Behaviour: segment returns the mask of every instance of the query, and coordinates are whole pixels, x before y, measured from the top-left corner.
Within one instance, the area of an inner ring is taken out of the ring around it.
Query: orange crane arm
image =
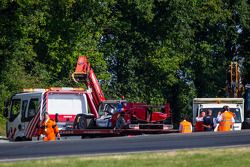
[[[93,69],[92,69],[88,60],[86,56],[79,56],[75,70],[75,71],[72,75],[73,80],[76,82],[84,82],[88,89],[89,91],[90,89],[93,99],[93,101],[96,109],[97,111],[100,104],[100,103],[106,100],[104,96],[104,94],[98,81],[95,74]]]

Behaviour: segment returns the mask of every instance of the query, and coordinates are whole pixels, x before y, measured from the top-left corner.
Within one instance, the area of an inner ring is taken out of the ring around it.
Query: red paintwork
[[[58,122],[67,122],[65,121],[73,122],[75,118],[76,115],[70,114],[72,115],[67,114],[66,116],[66,114],[62,115],[58,114]],[[50,118],[54,120],[55,120],[55,114],[49,114]]]
[[[132,118],[133,117],[137,119],[139,121],[143,123],[152,123],[161,122],[165,120],[171,116],[170,111],[170,106],[167,102],[165,106],[164,105],[164,110],[161,112],[149,112],[150,106],[149,106],[144,103],[127,103],[127,105],[124,109],[125,114],[125,118],[126,122],[130,122]],[[119,112],[118,112],[114,114],[113,115],[111,120],[113,126],[114,125],[115,125]],[[155,107],[157,107],[156,105]]]
[[[165,120],[168,116],[169,115],[164,113],[158,112],[153,112],[151,116],[151,122],[156,122]]]
[[[80,74],[88,76],[85,82],[85,83],[87,87],[92,89],[92,94],[94,103],[97,109],[101,102],[106,100],[105,99],[103,92],[97,79],[92,68],[91,67],[86,56],[79,56],[77,64],[75,70],[75,74]]]
[[[84,76],[86,77],[84,81],[88,88],[92,90],[90,95],[86,96],[88,97],[88,103],[90,107],[91,113],[95,115],[96,118],[99,118],[98,112],[98,108],[101,102],[105,101],[106,100],[96,77],[93,70],[90,65],[86,56],[79,56],[77,64],[75,70],[74,74],[76,75]],[[127,103],[127,105],[124,109],[125,114],[125,118],[128,122],[132,117],[136,118],[138,121],[151,123],[164,121],[167,118],[171,116],[170,110],[170,106],[167,102],[163,109],[163,110],[159,112],[151,112],[149,111],[150,107],[144,103]],[[115,113],[112,117],[111,121],[113,126],[114,125],[117,119],[118,113]],[[73,80],[74,79],[74,75],[73,76]]]
[[[95,118],[99,118],[99,114],[96,107],[93,102],[92,95],[91,93],[86,93],[88,103],[91,113],[94,114]]]
[[[143,121],[146,122],[156,122],[163,121],[167,118],[170,117],[170,106],[167,102],[166,105],[164,107],[164,112],[149,112],[150,108],[150,106],[145,104],[146,103],[128,103],[127,107],[127,111],[131,112],[133,116],[137,118],[137,120]],[[156,107],[158,106],[153,106]]]
[[[147,108],[146,104],[142,103],[128,103],[127,106],[126,110],[130,112],[132,115],[133,116],[137,118],[137,120],[144,121],[148,122],[146,121],[149,119],[147,113]]]

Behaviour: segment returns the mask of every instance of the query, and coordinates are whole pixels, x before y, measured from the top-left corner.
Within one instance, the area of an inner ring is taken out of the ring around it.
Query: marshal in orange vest
[[[232,113],[228,111],[226,111],[222,113],[221,117],[222,117],[220,122],[219,124],[218,131],[231,131],[233,125],[233,121],[234,119]]]
[[[60,138],[59,129],[58,131],[58,126],[57,126],[55,121],[50,119],[48,113],[46,113],[44,114],[44,118],[43,123],[42,121],[38,130],[38,138],[39,140],[40,136],[43,136],[43,140],[45,141],[56,140],[56,135],[59,139]]]
[[[183,120],[184,121],[180,122],[179,131],[181,133],[192,133],[192,125],[189,121]]]

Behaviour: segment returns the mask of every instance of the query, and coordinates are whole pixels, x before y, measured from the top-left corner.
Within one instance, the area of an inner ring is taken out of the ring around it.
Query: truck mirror
[[[7,118],[8,116],[8,108],[4,107],[3,116]]]

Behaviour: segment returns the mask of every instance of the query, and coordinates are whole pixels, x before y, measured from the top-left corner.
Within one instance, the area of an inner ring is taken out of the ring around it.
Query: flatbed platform
[[[73,129],[71,130],[62,130],[59,132],[61,136],[89,136],[93,137],[112,136],[120,136],[133,135],[152,134],[161,134],[174,133],[178,133],[178,130],[174,129]]]

